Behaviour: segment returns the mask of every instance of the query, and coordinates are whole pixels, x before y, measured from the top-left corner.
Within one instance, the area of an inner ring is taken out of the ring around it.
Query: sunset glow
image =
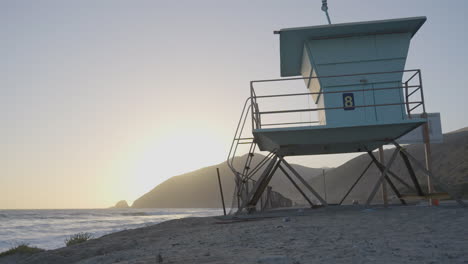
[[[41,1],[3,1],[0,5],[0,32],[3,37],[0,46],[0,122],[1,143],[0,166],[0,208],[106,208],[123,199],[131,202],[171,177],[224,162],[227,156],[244,101],[249,97],[250,80],[280,77],[278,36],[272,32],[283,28],[326,23],[319,1],[240,1],[56,1]],[[405,68],[423,68],[425,100],[431,111],[442,113],[442,128],[445,133],[468,125],[467,105],[466,68],[467,49],[461,45],[468,37],[464,25],[468,24],[465,1],[456,2],[465,8],[450,8],[442,0],[428,6],[425,1],[377,1],[371,0],[355,2],[338,0],[331,3],[335,23],[426,15],[430,19],[411,44],[411,50]],[[355,155],[342,154],[290,158],[291,162],[317,168],[339,166]],[[440,92],[449,87],[450,93]]]

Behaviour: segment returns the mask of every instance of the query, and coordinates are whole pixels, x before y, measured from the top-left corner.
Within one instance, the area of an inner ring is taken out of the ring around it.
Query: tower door
[[[357,85],[333,87],[328,87],[324,90],[331,92],[325,94],[326,120],[327,125],[348,126],[359,125],[363,125],[375,122],[375,117],[376,117],[374,105],[374,100],[372,88],[372,84],[361,84]]]

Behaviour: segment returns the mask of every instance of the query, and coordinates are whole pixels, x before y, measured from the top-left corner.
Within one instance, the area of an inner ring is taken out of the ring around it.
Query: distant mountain
[[[117,202],[115,206],[111,207],[112,208],[121,209],[125,208],[129,208],[129,207],[128,203],[124,200],[120,200],[122,201]]]
[[[191,172],[170,178],[139,198],[133,203],[132,207],[137,208],[212,208],[221,207],[220,196],[216,168],[219,168],[222,182],[226,205],[227,207],[231,207],[235,184],[233,174],[225,162],[220,164],[204,168]],[[272,182],[273,190],[282,194],[294,201],[301,201],[300,196],[282,173],[278,170],[278,174],[273,177]],[[291,165],[308,180],[322,173],[322,169],[310,168],[293,164]],[[239,165],[245,161],[245,156],[236,158],[236,164]],[[257,154],[254,159],[254,163],[259,161],[265,156]]]
[[[157,186],[152,190],[136,200],[131,207],[138,208],[152,207],[167,208],[221,207],[216,171],[217,166],[219,168],[227,207],[231,207],[234,189],[234,176],[225,162],[171,178]],[[444,135],[444,143],[432,144],[433,172],[451,187],[451,191],[468,195],[468,128],[464,128]],[[346,192],[371,160],[367,154],[363,154],[336,168],[327,170],[325,179],[327,202],[332,203],[338,203]],[[362,203],[366,200],[380,173],[373,164],[360,182],[349,196],[345,203],[349,203],[353,200],[358,200]],[[306,204],[305,200],[284,175],[278,170],[270,184],[273,189],[298,204]],[[322,175],[322,168],[310,168],[293,164],[291,165],[313,186],[318,193],[325,197],[323,177],[316,177]],[[390,170],[410,182],[407,170],[399,156]],[[424,163],[424,146],[420,144],[406,146],[407,150],[420,161]],[[427,189],[426,178],[419,169],[415,169],[418,178],[425,191]],[[390,157],[393,149],[384,150],[387,162]],[[237,165],[242,165],[246,156],[237,158]],[[405,187],[394,181],[396,185],[402,192],[406,192]],[[257,154],[254,159],[254,164],[265,156]],[[375,196],[374,202],[380,202],[381,194]],[[390,197],[395,196],[389,187],[388,192]]]

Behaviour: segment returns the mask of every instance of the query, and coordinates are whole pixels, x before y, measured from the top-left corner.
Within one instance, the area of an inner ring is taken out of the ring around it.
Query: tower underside
[[[279,155],[284,156],[325,154],[344,153],[371,151],[381,146],[399,138],[409,132],[426,122],[426,119],[412,119],[394,123],[378,124],[372,124],[365,126],[332,127],[328,126],[292,127],[280,128],[258,129],[253,130],[254,137],[261,151],[275,152]]]

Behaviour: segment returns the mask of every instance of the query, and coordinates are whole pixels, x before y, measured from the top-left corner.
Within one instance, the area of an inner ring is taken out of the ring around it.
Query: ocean
[[[133,229],[159,223],[169,220],[190,217],[197,217],[222,215],[222,209],[131,209],[69,209],[47,210],[0,210],[0,252],[7,250],[16,245],[23,243],[45,249],[53,249],[65,246],[64,240],[70,236],[82,232],[87,232],[92,234],[93,238],[97,238],[104,235],[115,232],[128,229]]]

